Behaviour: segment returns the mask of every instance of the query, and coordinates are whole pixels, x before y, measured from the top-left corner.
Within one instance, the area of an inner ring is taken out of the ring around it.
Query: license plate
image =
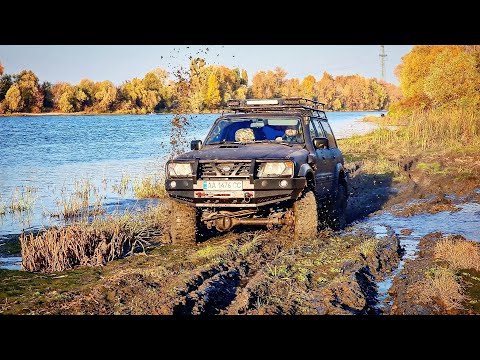
[[[206,190],[216,190],[220,191],[227,190],[243,190],[243,182],[241,181],[212,181],[204,180],[203,183],[203,189]]]

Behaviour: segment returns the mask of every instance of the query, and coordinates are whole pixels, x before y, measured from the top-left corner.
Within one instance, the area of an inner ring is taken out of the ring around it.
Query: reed
[[[168,207],[163,204],[158,206],[148,208],[145,212],[139,213],[126,212],[120,215],[114,214],[95,219],[91,223],[83,222],[78,222],[62,227],[54,227],[37,234],[21,235],[20,239],[22,251],[22,270],[34,272],[50,272],[61,271],[78,266],[102,266],[108,262],[131,254],[148,246],[154,237],[162,235],[166,230],[168,215]]]
[[[128,174],[123,174],[123,172],[119,183],[112,186],[113,191],[119,194],[120,195],[124,195],[129,189],[130,182],[131,180]]]
[[[159,176],[153,175],[134,182],[133,189],[134,193],[136,197],[141,199],[150,198],[166,198],[166,193],[164,183],[164,176]]]
[[[36,201],[35,192],[36,194],[36,189],[30,186],[24,186],[20,187],[16,187],[13,193],[9,206],[9,213],[20,213],[24,212],[31,211]]]
[[[430,149],[455,147],[459,144],[468,145],[479,144],[480,140],[480,115],[473,111],[458,109],[443,109],[418,112],[412,114],[405,119],[406,125],[393,131],[382,128],[373,132],[373,142],[380,144],[396,144],[402,146],[407,146],[418,147],[423,150]]]

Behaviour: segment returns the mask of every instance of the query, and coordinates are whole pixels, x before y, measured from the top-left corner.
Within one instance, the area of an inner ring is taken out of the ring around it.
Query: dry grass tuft
[[[166,197],[166,193],[164,183],[164,177],[159,177],[154,176],[150,177],[147,177],[133,183],[133,190],[136,197],[141,199],[148,198],[162,198]]]
[[[480,249],[479,244],[461,239],[455,239],[453,236],[439,240],[435,245],[434,254],[435,259],[439,259],[448,262],[451,267],[455,270],[464,269],[474,269],[480,272]]]
[[[363,241],[359,244],[359,252],[366,258],[372,256],[378,248],[379,246],[379,240],[374,238],[370,238]]]
[[[167,222],[168,211],[164,205],[147,209],[145,213],[126,213],[121,216],[109,215],[102,219],[97,219],[90,223],[76,223],[60,228],[51,228],[37,235],[22,235],[20,238],[22,250],[22,269],[29,271],[51,272],[66,270],[80,265],[97,266],[103,265],[107,262],[131,254],[137,249],[142,249],[149,244],[149,240],[154,236],[158,236],[164,233]]]
[[[433,267],[428,270],[425,279],[417,283],[410,287],[409,291],[412,295],[418,297],[419,302],[427,304],[439,302],[448,310],[459,309],[463,309],[463,303],[467,300],[467,296],[464,293],[464,289],[454,272],[450,269],[441,267]]]

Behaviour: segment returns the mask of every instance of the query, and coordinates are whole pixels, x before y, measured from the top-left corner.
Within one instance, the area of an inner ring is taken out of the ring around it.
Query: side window
[[[328,140],[330,149],[331,148],[337,148],[336,140],[329,124],[327,121],[321,121],[321,124]]]
[[[311,119],[309,123],[310,137],[311,135],[312,142],[315,137],[318,137],[316,128],[314,124],[313,119]]]

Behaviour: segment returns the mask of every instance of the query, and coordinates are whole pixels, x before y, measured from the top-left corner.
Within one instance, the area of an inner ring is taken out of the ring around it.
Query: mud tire
[[[195,207],[172,200],[171,203],[171,219],[170,236],[172,244],[188,244],[192,245],[196,244],[197,223],[197,213]]]
[[[297,241],[316,237],[318,224],[317,201],[313,191],[307,189],[297,201],[293,204],[294,226],[294,240]]]

